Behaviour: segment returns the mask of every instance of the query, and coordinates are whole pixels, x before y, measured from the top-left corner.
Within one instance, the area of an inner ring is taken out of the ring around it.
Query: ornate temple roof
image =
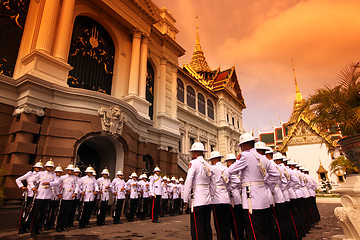
[[[296,97],[294,101],[293,110],[287,125],[295,124],[299,116],[301,109],[302,104],[305,102],[299,89],[298,83],[296,77],[293,61],[292,59],[292,64],[294,76],[295,86]]]
[[[328,172],[323,166],[320,160],[320,164],[318,170],[315,172],[319,174],[322,173],[328,173]]]

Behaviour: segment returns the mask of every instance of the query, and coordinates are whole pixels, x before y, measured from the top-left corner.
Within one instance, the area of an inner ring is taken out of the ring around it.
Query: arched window
[[[198,93],[198,111],[203,114],[205,115],[205,100],[204,96],[200,93]]]
[[[184,85],[182,81],[178,78],[177,79],[177,100],[178,100],[184,103]]]
[[[71,43],[68,63],[75,68],[69,72],[68,81],[68,85],[71,87],[83,88],[108,94],[111,94],[115,47],[111,38],[107,31],[97,22],[90,18],[82,16],[78,16],[75,20]]]
[[[0,1],[0,74],[12,77],[17,58],[22,36],[29,5],[30,0],[24,0],[22,1]]]
[[[208,99],[207,101],[207,105],[208,117],[214,120],[214,106],[211,100]]]
[[[194,89],[190,86],[187,86],[187,105],[194,109],[196,109],[195,104],[195,93]]]
[[[152,66],[148,61],[147,63],[147,69],[146,88],[146,100],[151,104],[149,107],[149,116],[152,121],[153,119],[153,112],[154,94],[154,70]]]

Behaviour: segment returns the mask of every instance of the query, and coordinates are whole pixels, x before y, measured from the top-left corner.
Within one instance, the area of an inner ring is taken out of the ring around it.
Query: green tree
[[[343,155],[342,155],[332,161],[330,165],[330,172],[333,174],[335,174],[339,172],[339,171],[344,173],[345,172],[348,174],[358,174],[359,172],[357,167],[348,159]]]

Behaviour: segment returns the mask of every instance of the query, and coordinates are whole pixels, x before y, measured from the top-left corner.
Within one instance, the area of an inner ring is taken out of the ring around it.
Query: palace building
[[[52,158],[55,163],[64,166],[73,161],[83,169],[91,164],[99,172],[106,166],[112,179],[119,168],[128,176],[132,172],[151,172],[156,165],[167,175],[185,176],[190,158],[188,150],[193,142],[202,141],[208,151],[215,149],[223,154],[236,153],[239,136],[244,132],[242,122],[242,110],[246,108],[234,66],[225,70],[209,68],[201,48],[198,28],[196,29],[195,48],[190,63],[179,68],[178,58],[185,54],[185,50],[175,41],[178,33],[173,16],[164,8],[159,8],[151,0],[28,0],[6,1],[0,0],[0,141],[0,162],[5,177],[4,188],[6,200],[19,199],[21,194],[14,181],[20,175],[31,169],[32,165],[40,159],[45,162]]]

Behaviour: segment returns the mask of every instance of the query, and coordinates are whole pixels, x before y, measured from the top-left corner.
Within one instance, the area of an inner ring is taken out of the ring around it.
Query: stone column
[[[72,24],[75,1],[76,0],[63,0],[61,12],[58,27],[57,33],[55,41],[54,52],[54,57],[56,57],[60,58],[65,61],[67,61],[67,60],[72,33]]]
[[[146,87],[147,67],[147,55],[148,49],[149,37],[145,35],[144,35],[141,43],[140,56],[140,63],[139,82],[139,96],[143,98],[147,97],[146,96]]]
[[[177,69],[178,71],[177,65],[173,65],[172,79],[171,94],[171,117],[175,119],[177,118]]]
[[[141,35],[142,35],[141,31],[137,29],[135,29],[133,33],[132,53],[131,58],[130,74],[129,79],[129,85],[128,94],[138,95],[139,75],[140,52]]]
[[[158,92],[157,96],[158,96],[157,102],[158,108],[158,113],[165,113],[166,99],[166,69],[167,59],[165,58],[161,58],[160,61],[160,77],[157,85],[157,89],[154,89]]]
[[[58,16],[59,0],[46,0],[43,8],[41,22],[40,24],[38,36],[36,44],[36,49],[43,50],[50,54],[54,38],[56,26],[56,23]]]

